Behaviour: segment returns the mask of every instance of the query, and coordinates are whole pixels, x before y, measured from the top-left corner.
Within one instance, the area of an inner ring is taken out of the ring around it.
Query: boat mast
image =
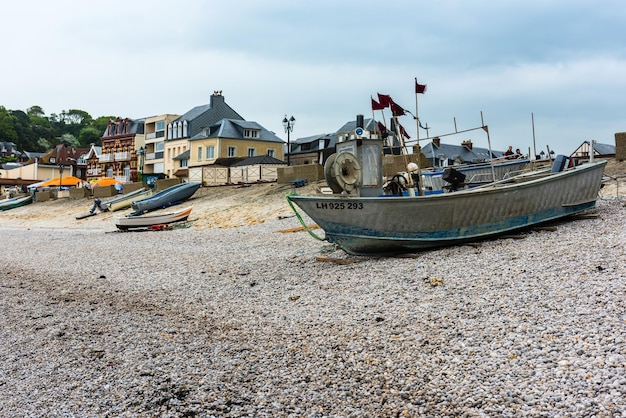
[[[420,159],[421,161],[420,130],[420,125],[418,107],[418,93],[425,93],[426,89],[426,85],[421,85],[417,83],[417,78],[415,78],[415,112],[416,130],[417,152],[417,164],[418,186],[418,195],[423,197],[424,193],[422,177]]]
[[[493,155],[490,141],[490,137],[489,133],[488,126],[484,124],[483,113],[481,110],[481,126],[483,130],[487,133],[488,146],[489,150],[489,154],[490,158],[489,158],[491,170],[492,174],[493,182],[496,182],[496,177],[495,170],[493,162]]]

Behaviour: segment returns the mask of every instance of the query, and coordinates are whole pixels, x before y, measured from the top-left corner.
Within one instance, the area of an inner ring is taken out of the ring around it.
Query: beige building
[[[167,149],[168,133],[167,127],[181,115],[167,114],[149,117],[145,119],[145,145],[143,151],[143,174],[149,174],[162,173],[170,177],[173,172],[170,168],[169,172],[167,167],[172,165],[172,159],[168,155]]]

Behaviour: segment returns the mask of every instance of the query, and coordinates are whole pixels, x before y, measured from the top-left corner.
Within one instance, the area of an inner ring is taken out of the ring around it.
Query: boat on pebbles
[[[12,209],[30,204],[34,201],[31,195],[26,196],[21,196],[13,198],[0,201],[0,210],[4,211]]]
[[[451,168],[447,169],[443,179],[451,185],[444,193],[425,194],[419,181],[421,177],[419,167],[409,164],[400,184],[390,189],[388,178],[383,176],[383,153],[381,140],[357,127],[356,131],[347,137],[353,138],[337,144],[336,155],[329,158],[323,172],[333,194],[301,195],[293,193],[287,196],[290,205],[299,217],[296,206],[309,216],[325,233],[324,239],[335,244],[350,254],[357,255],[404,253],[480,240],[581,213],[595,207],[606,161],[592,161],[579,165],[566,156],[558,155],[551,166],[528,171],[472,188],[464,187],[465,175]]]
[[[124,217],[118,217],[114,218],[115,224],[118,229],[124,231],[134,229],[147,229],[145,228],[163,229],[159,227],[174,223],[186,221],[192,212],[192,207],[186,207],[179,210],[159,213],[157,212],[141,215],[133,215],[131,214]]]
[[[140,189],[118,196],[101,203],[101,207],[106,211],[112,212],[130,207],[132,202],[144,199],[150,196],[152,192],[148,189],[144,188],[140,188]]]
[[[139,200],[133,201],[131,204],[132,209],[134,210],[133,215],[140,215],[146,212],[169,207],[174,205],[179,204],[188,199],[200,188],[201,184],[200,182],[184,182],[163,190],[149,197]]]

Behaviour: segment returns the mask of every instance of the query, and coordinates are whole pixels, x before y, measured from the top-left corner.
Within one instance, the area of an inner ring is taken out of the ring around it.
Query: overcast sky
[[[71,109],[82,109],[94,117],[107,115],[138,118],[168,113],[181,115],[195,106],[208,103],[213,90],[222,90],[227,103],[247,120],[255,121],[287,140],[281,122],[285,114],[297,118],[291,139],[333,132],[360,113],[371,118],[370,96],[389,94],[400,106],[415,113],[414,79],[428,86],[425,94],[419,94],[419,120],[431,127],[430,134],[444,134],[459,130],[480,126],[482,113],[494,150],[505,150],[508,144],[524,149],[533,148],[532,113],[538,152],[549,147],[559,153],[569,154],[586,139],[614,145],[614,133],[626,131],[626,1],[620,0],[454,0],[420,1],[292,0],[166,1],[120,0],[77,2],[68,0],[44,1],[24,0],[2,4],[0,32],[3,43],[0,70],[0,105],[12,110],[24,110],[38,104],[48,115]],[[487,136],[479,131],[447,138],[442,142],[457,143],[471,138],[477,146],[487,146]],[[416,124],[409,115],[399,120],[415,140]]]

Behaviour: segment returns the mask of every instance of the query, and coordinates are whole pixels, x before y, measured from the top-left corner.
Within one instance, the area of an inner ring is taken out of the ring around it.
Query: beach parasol
[[[38,187],[44,187],[75,186],[81,182],[82,180],[76,177],[72,176],[64,176],[61,180],[57,177],[49,180],[40,184]]]
[[[105,178],[100,179],[91,184],[93,185],[91,186],[103,186],[118,185],[124,184],[120,181],[112,178],[105,177]]]

